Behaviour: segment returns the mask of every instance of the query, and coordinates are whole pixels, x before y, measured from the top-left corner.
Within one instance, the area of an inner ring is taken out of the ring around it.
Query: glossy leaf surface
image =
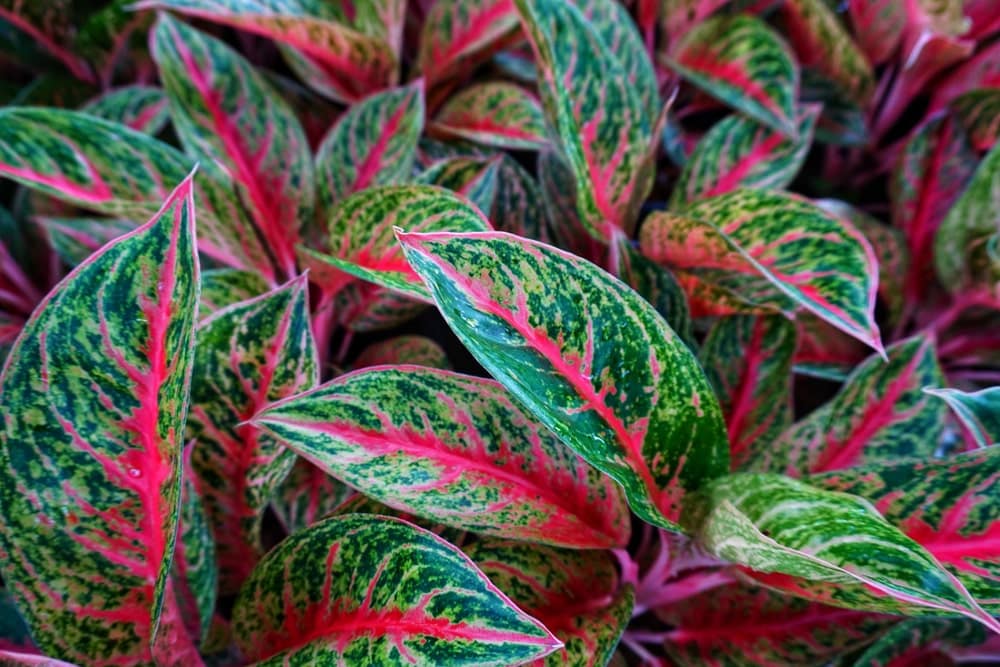
[[[949,406],[978,447],[986,447],[1000,443],[1000,387],[993,387],[974,392],[965,392],[953,389],[924,388],[927,392],[944,400]]]
[[[717,402],[693,355],[647,302],[624,285],[590,263],[546,245],[499,233],[471,234],[398,234],[409,262],[426,283],[449,325],[478,361],[546,426],[591,464],[621,483],[632,508],[644,520],[673,530],[684,495],[728,468],[724,426]]]

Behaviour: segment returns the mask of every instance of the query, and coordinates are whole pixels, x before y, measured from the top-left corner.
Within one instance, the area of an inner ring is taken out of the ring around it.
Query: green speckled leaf
[[[491,82],[471,86],[448,99],[438,111],[431,128],[442,135],[455,137],[494,147],[526,150],[537,149],[548,144],[544,115],[539,101],[531,93],[517,85],[503,82]]]
[[[324,215],[345,197],[368,187],[403,183],[408,180],[413,170],[417,143],[424,126],[424,89],[422,80],[418,80],[412,84],[380,92],[354,105],[340,118],[327,135],[318,149],[316,157],[316,170],[318,185],[318,202]]]
[[[838,393],[824,409],[814,412],[787,430],[777,441],[750,464],[753,470],[785,473],[794,476],[818,473],[912,456],[931,457],[937,449],[945,418],[945,406],[921,390],[925,387],[942,385],[944,381],[932,340],[924,336],[915,336],[887,348],[888,362],[874,354],[853,371]]]
[[[152,638],[175,645],[169,664],[185,664],[194,650],[176,616],[176,605],[168,582],[178,515],[182,432],[187,410],[198,286],[191,176],[174,191],[151,221],[90,257],[52,291],[27,324],[8,356],[0,383],[0,403],[19,407],[6,413],[0,436],[0,572],[15,596],[39,647],[53,656],[89,663],[95,660],[150,664]]]
[[[623,486],[632,509],[646,521],[673,530],[686,494],[729,468],[722,415],[712,391],[691,352],[647,302],[622,283],[586,261],[546,245],[501,233],[446,234],[398,234],[410,264],[427,284],[448,324],[477,360],[563,442]]]
[[[411,665],[450,665],[513,666],[544,656],[561,645],[540,623],[517,608],[457,549],[431,533],[396,519],[363,514],[329,518],[285,540],[261,562],[237,598],[233,614],[235,635],[243,653],[263,667],[291,664],[320,664],[336,661],[346,664]]]
[[[150,135],[157,135],[163,128],[169,119],[168,103],[162,89],[143,85],[134,85],[113,89],[103,94],[86,104],[81,110],[92,115],[120,124]]]
[[[290,535],[317,522],[337,508],[346,500],[357,493],[352,488],[341,482],[305,459],[296,457],[296,461],[288,475],[278,486],[273,495],[271,507],[282,526]]]
[[[615,559],[606,551],[560,549],[538,545],[487,538],[465,548],[466,553],[492,582],[520,607],[543,623],[566,646],[558,651],[547,656],[542,664],[546,667],[605,667],[632,615],[634,592],[629,584],[620,585]]]
[[[792,361],[797,342],[795,325],[780,316],[736,316],[720,318],[709,331],[701,350],[700,359],[707,376],[715,389],[724,413],[729,434],[731,463],[734,470],[746,467],[772,448],[776,439],[791,424],[793,415],[791,397]]]
[[[258,297],[225,307],[198,325],[187,437],[196,441],[192,457],[216,541],[222,594],[235,593],[263,552],[260,539],[262,514],[277,484],[289,473],[295,457],[277,442],[244,423],[267,404],[312,388],[319,380],[317,353],[310,328],[306,279],[303,275],[282,287]]]
[[[621,547],[627,542],[630,529],[627,510],[616,484],[588,466],[510,400],[501,386],[492,381],[419,366],[382,366],[345,375],[316,389],[273,405],[252,418],[257,427],[334,476],[387,505],[450,526],[491,535],[580,548]]]
[[[877,263],[869,242],[849,223],[832,216],[802,197],[769,191],[743,189],[692,204],[679,215],[662,212],[650,214],[639,233],[643,254],[657,262],[690,272],[702,280],[749,297],[751,302],[788,311],[798,304],[830,324],[881,352],[882,345],[874,314],[877,285]]]
[[[937,652],[943,649],[979,644],[986,640],[988,635],[982,626],[966,618],[922,618],[906,620],[889,629],[852,661],[845,663],[853,667],[894,667],[898,665],[925,665],[941,654]]]
[[[906,604],[911,612],[963,614],[999,632],[1000,624],[984,611],[959,581],[926,550],[886,521],[867,500],[848,494],[822,490],[780,475],[739,473],[711,481],[686,508],[682,521],[695,533],[701,545],[716,556],[751,569],[745,572],[751,579],[789,594],[849,608],[878,611],[897,603]]]
[[[204,319],[219,310],[229,305],[261,295],[268,291],[268,286],[259,275],[253,272],[230,269],[213,269],[204,271],[201,275],[201,286],[199,316]]]
[[[994,387],[974,392],[964,392],[956,389],[940,388],[924,388],[927,392],[944,400],[952,410],[977,447],[986,447],[1000,443],[1000,387]]]
[[[977,150],[987,151],[995,145],[1000,137],[1000,89],[994,88],[985,88],[970,91],[960,96],[952,102],[952,107],[959,121],[966,130],[973,145]]]
[[[401,519],[418,527],[429,531],[442,538],[454,546],[461,548],[466,541],[469,534],[462,530],[445,526],[390,507],[372,498],[360,493],[354,493],[331,512],[331,516],[339,516],[351,514],[373,514]]]
[[[497,188],[492,213],[488,216],[496,229],[547,243],[550,239],[549,226],[541,189],[534,177],[509,155],[500,156],[497,179]]]
[[[491,211],[495,200],[498,182],[499,159],[457,157],[439,161],[431,166],[417,177],[416,182],[429,185],[436,185],[452,191],[469,200],[480,211],[485,213]]]
[[[420,37],[417,67],[430,85],[435,85],[454,75],[472,70],[477,65],[486,61],[498,50],[504,46],[515,33],[518,25],[517,14],[512,0],[436,0],[426,16]]]
[[[416,335],[402,335],[383,341],[371,344],[362,351],[352,365],[356,370],[369,366],[410,364],[448,370],[450,366],[446,353],[437,342],[429,338]]]
[[[60,218],[38,217],[37,221],[46,231],[52,247],[66,265],[75,267],[108,242],[136,228],[137,224],[129,220],[93,218]]]
[[[683,35],[668,59],[670,66],[686,79],[714,97],[792,139],[797,135],[796,108],[800,77],[799,68],[785,41],[761,19],[749,14],[717,16],[704,21]]]
[[[581,221],[594,238],[609,241],[619,229],[628,229],[634,222],[638,204],[644,200],[651,184],[645,171],[648,167],[646,158],[651,145],[653,128],[638,90],[614,53],[576,7],[566,0],[515,0],[542,74],[540,90],[548,122],[556,130],[562,151],[567,158],[576,182],[576,207]]]
[[[218,570],[216,562],[216,546],[190,461],[191,445],[187,445],[184,452],[179,520],[171,573],[172,586],[176,596],[179,615],[188,633],[201,646],[207,637],[217,598]]]
[[[811,146],[814,129],[820,108],[813,106],[802,109],[797,120],[797,139],[789,139],[782,134],[739,115],[732,115],[716,124],[698,143],[685,164],[672,193],[671,208],[679,208],[697,199],[723,194],[739,187],[782,189],[792,182],[802,165]]]

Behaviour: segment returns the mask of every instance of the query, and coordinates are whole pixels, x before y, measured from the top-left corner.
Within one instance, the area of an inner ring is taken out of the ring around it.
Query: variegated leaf
[[[1000,448],[990,447],[943,459],[914,459],[834,472],[812,478],[811,483],[830,489],[856,494],[871,502],[887,519],[920,544],[959,578],[978,601],[994,614],[1000,614],[1000,566],[996,558],[1000,541],[1000,509],[995,501],[995,491],[1000,480]]]
[[[178,514],[182,431],[187,409],[197,297],[198,265],[195,251],[192,177],[188,177],[171,195],[158,213],[146,224],[92,256],[58,285],[38,308],[13,347],[0,380],[0,403],[19,406],[6,414],[0,434],[0,549],[3,580],[12,590],[40,648],[49,654],[72,660],[149,664],[154,636],[174,649],[166,664],[200,664],[179,620],[169,580]]]
[[[338,3],[331,3],[320,0],[141,0],[133,7],[141,9],[159,8],[173,10],[193,17],[223,24],[270,38],[294,50],[298,58],[320,78],[322,89],[336,99],[351,102],[395,82],[397,61],[392,47],[386,39],[366,34],[345,24],[345,16]]]
[[[217,599],[218,570],[216,562],[216,547],[209,522],[191,463],[191,444],[184,449],[183,458],[179,521],[172,564],[171,582],[177,601],[179,615],[189,635],[201,646],[207,637]]]
[[[949,290],[955,292],[972,283],[995,283],[1000,276],[1000,263],[987,258],[986,241],[1000,231],[1000,144],[996,144],[981,161],[965,189],[943,220],[934,239],[934,262],[940,282]]]
[[[713,392],[691,352],[648,303],[622,283],[586,261],[546,245],[500,233],[398,234],[412,268],[424,279],[449,325],[478,361],[563,442],[623,486],[632,509],[647,522],[674,530],[683,500],[689,492],[728,469],[724,424]]]
[[[496,229],[547,243],[550,239],[549,223],[543,200],[541,188],[532,175],[525,170],[511,155],[504,154],[499,157],[497,180],[497,189],[493,204],[492,214],[488,216]]]
[[[129,220],[92,218],[77,218],[73,219],[40,217],[37,221],[46,232],[54,250],[66,265],[74,267],[110,241],[135,229],[137,224]]]
[[[163,14],[159,19],[151,37],[152,52],[169,99],[173,125],[188,153],[204,161],[217,164],[229,176],[246,204],[260,234],[285,277],[296,275],[295,249],[300,225],[311,218],[313,209],[314,181],[310,149],[303,130],[291,108],[249,62],[227,45]]]
[[[162,90],[151,86],[135,85],[114,89],[105,93],[86,104],[81,110],[95,116],[123,125],[152,136],[158,134],[169,120],[168,102]]]
[[[974,392],[964,392],[956,389],[942,388],[925,388],[925,391],[944,400],[956,416],[976,447],[986,447],[1000,443],[1000,387],[994,387]]]
[[[548,120],[555,130],[576,182],[576,208],[583,226],[597,239],[609,241],[619,229],[629,229],[635,221],[638,206],[645,198],[651,184],[646,170],[653,129],[638,91],[620,62],[578,9],[566,0],[515,0],[525,29],[532,44],[541,75],[540,91]]]
[[[684,35],[668,59],[670,66],[686,79],[714,97],[790,138],[795,138],[798,130],[796,119],[796,102],[799,93],[800,73],[794,57],[783,39],[760,19],[749,15],[715,16],[698,25]]]
[[[294,464],[294,456],[277,442],[244,423],[271,402],[311,389],[319,380],[317,353],[310,329],[306,279],[302,275],[286,285],[261,296],[225,307],[198,325],[187,435],[196,442],[192,457],[216,541],[222,594],[235,593],[263,552],[260,537],[262,515],[272,493]]]
[[[194,162],[175,149],[144,134],[84,113],[52,109],[8,107],[0,110],[0,174],[48,195],[107,215],[141,219],[152,215],[169,193],[167,184],[181,182]],[[208,164],[202,164],[194,185],[199,206],[199,250],[229,266],[255,271],[271,281],[274,270],[267,255],[229,186]]]
[[[451,97],[438,111],[431,126],[432,130],[442,135],[456,137],[482,144],[501,148],[530,150],[541,148],[547,144],[545,120],[540,102],[529,92],[520,86],[503,82],[491,82],[472,86]]]
[[[434,340],[422,336],[412,335],[404,335],[376,343],[371,344],[362,351],[354,362],[353,367],[358,369],[370,366],[408,364],[448,370],[450,366],[446,353]]]
[[[966,618],[921,618],[902,621],[885,632],[852,661],[845,663],[853,667],[891,667],[913,665],[954,664],[950,661],[938,663],[938,659],[946,656],[942,649],[979,644],[986,640],[987,634],[982,626]]]
[[[966,130],[975,149],[981,151],[987,151],[995,145],[1000,137],[1000,89],[992,88],[970,91],[960,96],[951,105],[960,123]]]
[[[229,269],[211,269],[203,272],[201,276],[201,285],[199,314],[202,319],[225,307],[238,302],[248,300],[263,294],[268,291],[268,287],[258,274],[252,272]]]
[[[831,8],[822,0],[790,0],[781,4],[779,12],[784,27],[783,34],[787,35],[794,49],[800,66],[814,68],[835,84],[840,93],[863,108],[867,106],[875,90],[875,80],[872,68],[866,56],[859,48]]]
[[[706,281],[751,297],[751,302],[787,310],[800,305],[830,324],[881,352],[882,346],[874,314],[877,285],[877,263],[868,241],[848,222],[836,218],[799,196],[767,191],[743,189],[696,203],[683,210],[683,214],[655,213],[647,218],[639,235],[644,254],[652,260],[690,272]]]
[[[415,665],[516,665],[545,655],[561,645],[540,623],[514,606],[460,551],[429,532],[397,519],[364,514],[329,518],[285,540],[261,562],[237,598],[233,614],[235,635],[244,654],[262,667],[285,664],[318,664],[335,661],[346,664]]]
[[[823,605],[738,583],[707,591],[657,610],[657,617],[675,627],[666,634],[664,647],[671,660],[679,667],[757,667],[761,665],[803,666],[823,664],[865,646],[874,634],[898,622],[896,617]]]
[[[679,40],[693,28],[704,21],[715,11],[728,3],[728,0],[658,0],[659,15],[658,19],[667,45],[673,48]]]
[[[817,105],[802,108],[797,119],[797,138],[793,139],[739,115],[732,115],[716,124],[699,142],[685,164],[674,188],[671,203],[672,208],[678,208],[696,200],[726,193],[739,187],[782,189],[794,179],[802,165],[811,146],[815,126],[820,110]]]
[[[337,508],[346,500],[357,493],[352,488],[341,482],[307,460],[296,457],[296,461],[288,475],[278,486],[273,495],[271,507],[282,526],[288,534],[293,534],[314,524]]]
[[[495,159],[455,157],[437,162],[419,175],[416,180],[417,183],[440,186],[456,193],[469,200],[480,212],[488,212],[492,210],[495,199],[498,182],[499,159]]]
[[[905,31],[907,18],[906,13],[907,4],[891,0],[868,0],[864,2],[852,2],[847,5],[856,41],[874,65],[880,65],[889,59],[898,47]]]
[[[937,118],[920,127],[912,133],[901,151],[890,182],[893,224],[906,235],[912,261],[906,277],[905,294],[910,300],[922,300],[933,285],[933,249],[935,236],[941,222],[950,210],[970,179],[975,168],[976,156],[965,134],[953,119]]]
[[[746,467],[774,446],[774,442],[791,423],[793,418],[791,397],[792,361],[796,346],[796,327],[781,316],[735,316],[722,318],[710,329],[699,356],[708,378],[715,389],[725,416],[729,436],[731,464],[734,470]]]
[[[361,493],[355,493],[331,511],[331,516],[339,516],[351,514],[371,514],[397,518],[429,531],[442,538],[454,546],[462,548],[468,534],[460,529],[452,528],[428,520],[422,519],[406,512],[392,508],[376,500]]]
[[[0,19],[5,25],[4,33],[16,33],[28,39],[15,40],[11,55],[18,59],[24,58],[29,66],[36,67],[54,62],[57,63],[81,82],[92,82],[96,80],[93,70],[81,55],[74,52],[69,46],[73,39],[77,21],[81,19],[79,8],[70,0],[51,0],[45,3],[25,2],[17,0],[3,0],[0,4]],[[11,40],[13,36],[5,35],[5,41]]]
[[[379,367],[347,374],[317,389],[282,401],[254,416],[253,424],[335,477],[390,506],[453,527],[486,534],[579,548],[621,547],[627,542],[630,528],[627,511],[616,484],[588,466],[510,400],[499,383],[419,366]]]
[[[555,245],[576,255],[595,262],[607,252],[603,244],[588,232],[581,220],[576,208],[576,189],[575,178],[571,168],[557,150],[551,147],[540,152],[537,164],[537,173],[550,228]]]
[[[466,553],[492,582],[520,607],[543,623],[565,646],[534,664],[549,667],[605,667],[632,615],[634,592],[630,584],[620,584],[615,559],[606,551],[560,549],[521,542],[485,538],[464,549]]]
[[[983,610],[965,587],[917,542],[908,537],[884,519],[868,501],[854,495],[823,490],[780,475],[739,473],[711,481],[686,508],[682,520],[711,554],[751,569],[745,571],[752,580],[791,595],[860,610],[884,611],[902,603],[910,613],[963,614],[999,632],[1000,623]]]
[[[937,361],[935,346],[929,337],[915,336],[887,348],[888,362],[873,354],[847,378],[841,390],[824,409],[814,412],[789,429],[750,466],[755,470],[786,473],[795,476],[818,473],[911,456],[931,457],[937,449],[945,418],[944,404],[923,392],[924,387],[942,385],[944,378]]]
[[[470,70],[480,63],[485,62],[513,36],[518,26],[518,19],[513,0],[438,0],[433,4],[424,21],[417,60],[417,68],[431,87],[460,72]]]
[[[408,180],[413,170],[417,141],[424,127],[424,95],[423,82],[419,80],[413,84],[380,92],[352,106],[336,123],[321,144],[316,156],[316,170],[318,182],[318,201],[321,211],[326,214],[345,197],[369,187],[402,183]]]

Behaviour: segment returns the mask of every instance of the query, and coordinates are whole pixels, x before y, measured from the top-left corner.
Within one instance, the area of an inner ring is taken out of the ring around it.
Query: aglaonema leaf
[[[932,456],[937,449],[945,415],[944,405],[922,391],[924,387],[941,385],[944,381],[932,339],[922,336],[917,336],[889,346],[887,362],[875,354],[858,366],[846,380],[841,390],[824,409],[814,412],[790,428],[751,464],[755,470],[779,472],[795,476],[818,473],[910,456]]]
[[[225,307],[198,325],[187,437],[196,441],[192,457],[217,545],[221,594],[235,593],[263,552],[260,537],[262,514],[278,483],[287,475],[295,459],[292,453],[245,422],[267,404],[312,388],[319,380],[317,353],[310,328],[306,279],[302,275],[286,285],[261,296]]]
[[[268,286],[259,275],[253,272],[230,269],[210,269],[201,273],[201,288],[199,314],[202,319],[227,306],[238,302],[248,300],[269,291]]]
[[[686,494],[729,468],[724,423],[712,390],[689,349],[640,295],[587,261],[539,243],[501,233],[413,234],[397,233],[412,267],[425,281],[448,324],[477,360],[544,424],[588,462],[621,484],[631,507],[643,520],[673,530]]]
[[[793,180],[804,162],[810,147],[816,122],[820,109],[815,106],[803,108],[797,119],[797,139],[789,139],[784,135],[745,117],[733,115],[717,123],[699,142],[685,164],[673,192],[670,206],[678,208],[697,199],[723,194],[739,187],[782,189]]]
[[[513,605],[461,551],[429,532],[397,519],[364,514],[329,518],[286,539],[261,562],[237,598],[233,614],[235,635],[244,654],[262,666],[338,661],[349,665],[370,662],[385,665],[518,665],[546,655],[561,645],[541,624]]]
[[[133,6],[142,9],[157,8],[173,10],[197,18],[220,23],[270,38],[294,50],[303,63],[320,78],[322,91],[341,101],[355,101],[367,94],[392,84],[396,76],[396,57],[387,39],[362,32],[348,25],[338,3],[327,3],[320,0],[141,0]]]
[[[410,364],[448,370],[450,366],[446,352],[432,339],[416,335],[403,335],[397,337],[369,345],[361,352],[353,363],[353,367],[357,369],[369,366]]]
[[[943,399],[949,406],[977,447],[986,447],[1000,443],[1000,387],[993,387],[974,392],[964,392],[956,389],[942,388],[924,388],[926,392]]]
[[[516,31],[518,23],[517,14],[512,0],[442,0],[433,4],[425,19],[421,34],[417,63],[420,72],[432,86],[455,74],[470,70],[487,59],[504,45]]]
[[[995,502],[995,490],[1000,477],[1000,448],[990,447],[943,459],[913,459],[833,472],[811,478],[811,483],[827,488],[859,495],[872,503],[886,518],[933,555],[958,578],[981,604],[994,614],[1000,613],[1000,566],[996,561],[997,545],[1000,540],[1000,513]]]
[[[381,366],[345,375],[323,386],[268,407],[253,418],[253,424],[332,475],[389,506],[456,528],[498,536],[579,548],[621,547],[628,541],[629,527],[626,507],[615,484],[582,461],[509,399],[502,387],[495,382],[424,367],[413,366],[391,367]]]
[[[352,488],[341,482],[307,460],[296,457],[296,461],[288,475],[278,486],[273,495],[271,507],[282,526],[288,534],[293,534],[319,521],[341,505],[344,501],[357,494]]]
[[[785,593],[847,608],[877,611],[892,611],[904,604],[909,613],[939,614],[943,612],[967,616],[998,632],[1000,625],[979,604],[959,581],[919,544],[885,520],[867,500],[851,494],[822,490],[781,475],[738,473],[711,481],[698,494],[697,501],[687,504],[682,520],[696,535],[700,544],[714,555],[746,567],[745,574],[753,580]]]
[[[825,321],[879,351],[883,350],[874,314],[877,285],[877,263],[869,243],[852,225],[827,213],[807,200],[793,195],[760,190],[741,189],[692,204],[679,215],[662,212],[651,214],[640,231],[640,243],[645,255],[655,261],[690,272],[702,280],[737,293],[751,293],[754,302],[786,311],[795,304],[807,309]]]
[[[644,174],[653,128],[640,96],[621,63],[576,7],[566,0],[515,0],[536,57],[541,76],[540,90],[548,121],[554,127],[576,182],[576,206],[581,222],[595,238],[608,241],[621,229],[628,229],[634,221],[637,204],[644,199],[651,184]]]
[[[53,248],[63,262],[72,267],[82,262],[94,252],[102,247],[108,242],[136,228],[137,224],[129,220],[90,218],[80,218],[72,219],[40,217],[35,220],[45,229]]]
[[[716,16],[700,23],[682,37],[668,59],[669,65],[683,77],[709,94],[789,138],[797,137],[796,106],[799,91],[800,75],[798,66],[785,41],[762,20],[751,15]]]
[[[987,634],[982,626],[966,618],[919,618],[905,620],[884,632],[854,660],[848,663],[853,667],[891,667],[895,665],[908,665],[953,664],[944,649],[980,644],[986,640]],[[948,662],[938,662],[942,657]]]
[[[891,57],[901,41],[906,25],[906,5],[892,0],[871,0],[867,2],[849,3],[848,9],[857,42],[874,65],[882,64]]]
[[[322,212],[329,212],[335,204],[349,195],[369,187],[402,183],[409,179],[413,169],[418,139],[424,127],[424,93],[423,82],[419,80],[409,85],[380,92],[352,106],[337,122],[324,139],[316,155],[316,169],[318,181],[318,200]]]
[[[811,665],[822,664],[866,645],[874,634],[898,622],[896,617],[823,605],[740,583],[735,583],[707,591],[657,610],[657,617],[675,627],[666,634],[664,647],[671,660],[679,667],[755,667],[761,665]]]
[[[160,132],[169,120],[168,102],[162,89],[141,85],[134,85],[114,89],[96,98],[80,109],[101,118],[123,125],[152,136]]]
[[[493,208],[498,182],[499,161],[495,159],[456,157],[437,162],[418,176],[417,182],[446,188],[466,198],[482,212],[489,212]]]
[[[465,552],[494,584],[520,607],[543,623],[565,646],[549,656],[542,663],[547,666],[602,667],[607,664],[632,614],[634,592],[631,585],[620,583],[614,558],[606,551],[560,549],[533,544],[486,538],[466,547]]]
[[[543,194],[537,181],[511,155],[503,154],[499,159],[497,178],[497,187],[490,219],[496,229],[545,242],[549,241],[550,237],[548,219],[543,200]]]
[[[0,173],[47,195],[108,215],[144,219],[155,213],[170,193],[166,184],[181,182],[194,162],[172,147],[135,130],[84,113],[53,109],[8,107],[0,110]],[[194,185],[199,203],[199,250],[229,266],[255,271],[272,281],[274,269],[252,226],[241,209],[230,187],[211,165],[203,164]]]
[[[1000,136],[1000,90],[993,88],[971,90],[953,101],[952,107],[959,121],[968,133],[970,141],[977,151],[987,151],[995,144]]]
[[[792,360],[796,346],[796,332],[794,324],[779,316],[736,316],[722,318],[711,328],[702,347],[700,357],[707,376],[715,389],[725,415],[730,445],[730,459],[733,469],[741,469],[770,449],[777,438],[792,423],[791,384]]]
[[[174,191],[151,221],[86,260],[49,294],[26,325],[8,357],[0,383],[0,401],[19,408],[6,415],[0,435],[0,553],[0,572],[13,592],[40,648],[53,656],[84,662],[151,663],[153,639],[172,648],[164,664],[201,664],[178,618],[169,579],[178,515],[182,431],[187,410],[197,299],[198,271],[194,234],[193,185],[190,177]]]
[[[190,443],[184,451],[179,520],[172,564],[171,582],[177,601],[179,615],[189,635],[201,646],[207,637],[216,605],[218,589],[218,569],[216,561],[216,545],[191,463],[192,447]]]
[[[152,33],[151,49],[169,99],[174,128],[189,154],[220,166],[238,189],[265,243],[285,276],[296,275],[295,247],[300,225],[312,217],[314,193],[314,179],[310,149],[303,130],[292,109],[248,61],[224,43],[163,14]]]
[[[456,137],[482,144],[502,148],[532,150],[545,146],[548,142],[546,135],[545,118],[539,101],[530,93],[520,86],[503,82],[491,82],[472,86],[449,98],[436,114],[431,128],[440,135]]]

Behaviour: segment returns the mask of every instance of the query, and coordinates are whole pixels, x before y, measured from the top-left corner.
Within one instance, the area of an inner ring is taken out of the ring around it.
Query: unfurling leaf
[[[587,461],[622,485],[631,508],[645,521],[674,530],[685,495],[728,468],[724,425],[717,401],[692,353],[644,299],[614,278],[584,260],[546,245],[500,233],[440,234],[398,234],[412,268],[423,278],[449,325],[479,362],[541,421]]]

